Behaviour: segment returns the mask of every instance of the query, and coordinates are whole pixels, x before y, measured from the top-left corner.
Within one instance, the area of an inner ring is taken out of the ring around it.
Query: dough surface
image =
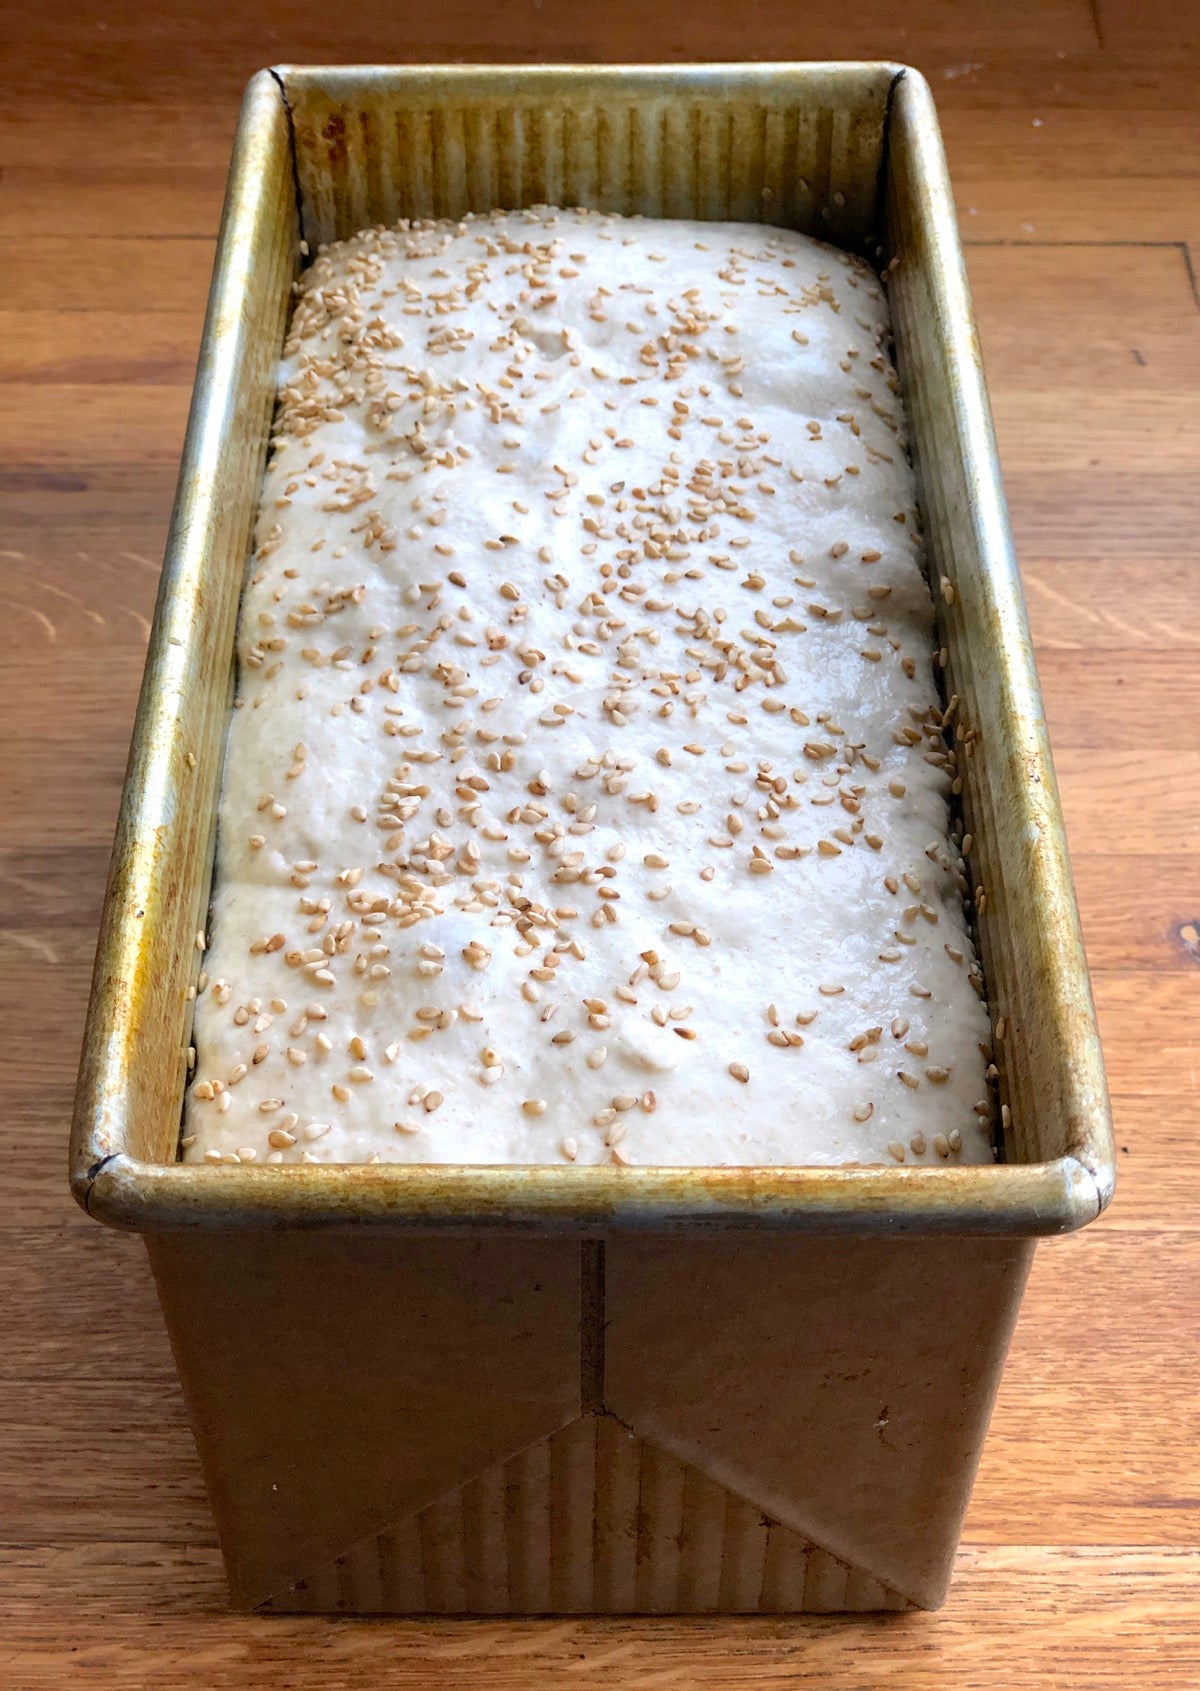
[[[283,360],[274,440],[239,627],[239,679],[221,801],[217,868],[183,1137],[185,1159],[719,1165],[988,1161],[992,1156],[984,1050],[991,1034],[962,904],[962,860],[949,832],[950,757],[933,672],[933,623],[882,286],[861,261],[786,230],[541,210],[368,231],[321,252],[303,277]]]

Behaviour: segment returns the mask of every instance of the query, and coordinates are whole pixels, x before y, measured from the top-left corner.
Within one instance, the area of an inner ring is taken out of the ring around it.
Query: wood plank
[[[53,91],[46,85],[36,99],[10,103],[0,113],[0,166],[72,172],[88,154],[98,159],[119,160],[124,168],[159,170],[179,168],[224,174],[228,166],[239,111],[236,90],[217,90],[195,77],[186,99],[168,97],[154,82],[146,82],[137,99],[107,98],[98,84]]]
[[[7,1324],[8,1342],[0,1355],[0,1381],[21,1381],[51,1388],[68,1379],[110,1383],[154,1381],[167,1388],[175,1383],[175,1370],[143,1246],[138,1239],[93,1226],[81,1212],[68,1205],[57,1222],[34,1227],[0,1228],[0,1255],[9,1265],[10,1317]]]
[[[1113,1228],[1048,1242],[1039,1247],[964,1529],[973,1542],[1038,1543],[1050,1518],[1060,1542],[1195,1545],[1200,1491],[1200,1302],[1194,1294],[1200,1244],[1194,1232],[1150,1234]],[[1138,1320],[1131,1323],[1125,1290],[1133,1273],[1137,1277]]]
[[[108,845],[97,844],[80,847],[59,847],[42,844],[0,852],[0,931],[74,929],[85,933],[97,924],[109,854]]]
[[[1078,373],[1074,388],[1095,386],[1109,396],[1136,400],[1149,393],[1186,394],[1189,381],[1200,375],[1200,316],[1183,324],[1144,314],[1136,318],[1082,321],[1094,337],[1089,348],[1076,350],[1059,322],[1049,315],[1010,329],[1002,336],[990,331],[986,307],[981,313],[987,374],[994,391],[1019,393],[1031,379],[1044,387],[1052,380],[1059,381],[1072,360]],[[1071,407],[1059,420],[1067,428],[1091,423],[1093,409],[1072,399]],[[1180,292],[1188,285],[1179,248],[1136,248],[1138,252],[1167,253],[1180,273]],[[1085,249],[1097,255],[1114,251],[1111,247]],[[1013,457],[1014,467],[1020,468],[1021,458]],[[992,252],[1015,249],[974,249]]]
[[[133,604],[113,604],[101,584],[91,598],[61,588],[40,598],[47,585],[18,579],[0,589],[9,609],[26,611],[25,640],[14,647],[6,662],[5,689],[13,732],[43,733],[52,744],[78,736],[79,725],[100,715],[109,723],[106,732],[128,732],[144,659],[142,620],[121,625],[128,638],[101,640],[90,637],[89,628],[102,632],[94,617],[145,618],[149,583],[138,581]],[[1144,750],[1149,739],[1162,749],[1187,754],[1193,745],[1190,726],[1200,702],[1200,680],[1186,648],[1153,649],[1102,648],[1093,654],[1074,647],[1045,647],[1038,665],[1057,757],[1077,749],[1106,747],[1111,753]],[[62,711],[46,723],[43,670],[47,648],[62,644],[71,652],[72,692]],[[68,646],[59,631],[68,628],[73,632]],[[1162,710],[1163,699],[1170,699],[1170,712]],[[1171,769],[1156,773],[1170,779]]]
[[[1183,940],[1179,929],[1200,924],[1200,885],[1194,860],[1186,856],[1110,855],[1088,851],[1075,853],[1072,860],[1090,966],[1094,972],[1150,971],[1191,975],[1200,968],[1200,940]]]
[[[98,1538],[160,1538],[180,1544],[213,1542],[214,1533],[180,1388],[175,1378],[138,1379],[133,1391],[125,1379],[108,1377],[73,1379],[5,1382],[5,1415],[0,1427],[0,1509],[4,1543],[15,1545],[40,1543],[83,1544]],[[104,1452],[102,1483],[97,1484],[94,1449],[98,1440]],[[148,1327],[135,1343],[150,1344]]]
[[[1106,46],[1097,51],[1055,49],[1040,53],[1006,49],[1003,45],[967,58],[928,54],[922,62],[952,136],[956,114],[961,111],[973,146],[987,147],[995,121],[1013,112],[1031,124],[1033,117],[1050,111],[1092,115],[1098,147],[1120,148],[1129,142],[1140,151],[1142,173],[1171,174],[1171,162],[1159,146],[1154,125],[1174,115],[1183,120],[1194,119],[1200,94],[1200,56],[1159,33],[1157,37]],[[996,175],[1005,175],[1004,153],[996,154]],[[1144,143],[1139,143],[1143,122],[1147,125]]]
[[[1178,473],[1192,471],[1200,460],[1200,419],[1192,395],[1158,391],[1112,393],[1066,382],[1048,391],[1001,389],[992,393],[992,405],[1003,464],[1069,473],[1090,469]]]
[[[984,342],[991,335],[1000,343],[1018,342],[1030,328],[1052,327],[1063,337],[1058,356],[1083,361],[1097,352],[1093,337],[1098,324],[1111,329],[1131,321],[1143,328],[1195,338],[1200,335],[1200,310],[1177,243],[1056,245],[1052,243],[988,244],[974,240],[974,231],[967,230],[967,258],[974,301]],[[1020,292],[1021,311],[1013,312],[1013,299]]]
[[[1178,246],[1032,246],[972,245],[966,251],[989,381],[1000,394],[1059,391],[1085,385],[1132,400],[1148,394],[1188,394],[1200,375],[1200,315],[1185,254]],[[1092,429],[1090,407],[1067,410],[1060,420],[1064,430],[1087,437]],[[1019,315],[1010,308],[1014,296],[1025,302]]]
[[[92,651],[99,645],[127,645],[142,650],[148,638],[160,571],[160,561],[147,553],[104,544],[104,535],[89,537],[88,549],[70,545],[70,535],[63,533],[58,545],[47,546],[44,539],[30,552],[0,546],[1,591],[7,614],[0,629],[0,645],[19,647],[47,643],[63,648],[80,646]],[[157,535],[150,539],[151,546],[160,543]]]
[[[1170,73],[1110,53],[1100,56],[1083,43],[1060,59],[1052,42],[1044,59],[1013,51],[1013,43],[988,39],[978,25],[955,41],[950,14],[962,11],[948,6],[943,12],[951,27],[932,34],[918,26],[885,40],[886,25],[862,32],[862,45],[918,65],[932,81],[954,178],[963,184],[1010,175],[1076,177],[1096,174],[1101,162],[1106,175],[1195,176],[1200,158],[1196,66],[1182,59]],[[188,80],[182,87],[143,86],[136,101],[107,95],[104,84],[57,91],[48,75],[36,101],[9,106],[0,114],[0,164],[69,170],[79,164],[81,145],[98,158],[114,158],[135,168],[225,171],[234,134],[240,85],[223,62],[216,87],[189,64],[181,67]],[[822,49],[849,54],[864,17],[860,6],[851,18],[820,22],[820,8],[811,6],[779,23],[793,38],[780,54],[762,53],[760,57],[818,57]],[[271,44],[252,22],[241,61],[245,67],[270,62]],[[657,54],[628,40],[621,45],[633,57],[688,57],[689,42],[681,37]],[[427,56],[409,31],[388,62],[421,61]],[[347,63],[354,36],[341,29],[325,46]],[[1113,111],[1137,113],[1137,125],[1111,122]],[[956,45],[981,49],[972,60],[955,51]],[[503,56],[496,49],[472,55],[484,59]]]
[[[180,434],[175,457],[159,461],[91,463],[80,453],[51,464],[31,462],[19,455],[19,447],[0,468],[0,487],[6,548],[43,547],[51,532],[66,552],[88,555],[100,537],[112,547],[140,554],[151,551],[156,569],[161,565],[162,547],[178,478],[178,448],[183,442]]]
[[[178,467],[190,396],[188,386],[124,385],[110,389],[71,383],[38,384],[11,382],[0,385],[0,451],[8,462],[24,460],[47,466],[72,466],[82,459],[95,465],[128,464],[133,461]]]
[[[1051,719],[1062,732],[1053,745],[1071,841],[1079,846],[1099,827],[1123,854],[1191,855],[1200,849],[1200,754],[1184,746],[1160,763],[1148,761],[1137,741],[1158,728],[1151,720],[1139,735],[1135,720],[1111,742],[1098,731],[1105,727],[1104,697],[1064,703],[1072,677],[1061,670],[1052,676],[1048,658],[1042,673],[1051,701]],[[73,688],[69,710],[60,707],[43,730],[37,709],[41,685],[33,696],[11,683],[13,717],[55,747],[56,779],[48,781],[44,768],[18,763],[13,770],[9,805],[0,809],[0,848],[17,847],[30,838],[66,844],[97,844],[109,838],[110,815],[98,817],[79,805],[77,783],[111,794],[114,814],[144,659],[137,646],[107,646],[73,652]],[[37,672],[38,662],[19,652],[11,654],[12,671]],[[30,618],[28,639],[52,646],[43,625]],[[1138,688],[1131,692],[1136,709]]]
[[[7,654],[5,665],[5,689],[13,733],[40,734],[47,749],[89,738],[88,722],[114,742],[123,734],[127,741],[144,662],[144,653],[138,645],[111,645],[69,650],[71,696],[49,722],[39,723],[39,712],[46,712],[45,673],[47,647],[58,643],[48,635],[44,640]]]
[[[997,82],[991,62],[963,81],[942,79],[935,89],[951,169],[956,185],[966,193],[978,182],[990,183],[1006,179],[1077,181],[1088,177],[1176,179],[1200,175],[1200,127],[1191,103],[1171,101],[1172,84],[1158,77],[1152,88],[1130,68],[1120,89],[1110,60],[1104,60],[1109,80],[1100,97],[1080,105],[1076,63],[1072,63],[1066,77],[1053,66],[1041,74],[1025,60],[1022,65],[1030,79],[1024,90],[984,92]],[[1125,115],[1136,110],[1137,123],[1113,122],[1114,105]]]
[[[303,1616],[262,1618],[226,1614],[216,1551],[152,1539],[6,1551],[0,1558],[15,1617],[0,1659],[21,1686],[66,1683],[84,1673],[111,1691],[140,1691],[150,1681],[166,1689],[203,1683],[207,1691],[227,1691],[271,1679],[292,1686],[336,1684],[343,1691],[375,1691],[382,1680],[399,1691],[486,1685],[490,1691],[537,1691],[566,1684],[588,1691],[625,1686],[751,1691],[802,1684],[820,1691],[876,1686],[969,1687],[971,1691],[1147,1690],[1190,1683],[1200,1670],[1194,1599],[1200,1556],[1191,1549],[1083,1547],[963,1547],[949,1602],[940,1614],[879,1618],[862,1616],[637,1618],[514,1622],[431,1620],[371,1622]]]
[[[187,168],[134,169],[103,163],[95,168],[68,171],[23,165],[7,167],[0,181],[0,233],[9,245],[31,237],[141,236],[160,239],[213,237],[218,227],[224,191],[224,170]]]
[[[0,308],[0,383],[91,385],[170,385],[191,388],[202,326],[195,312],[31,309],[11,310]]]
[[[1093,985],[1109,1080],[1114,1091],[1135,1093],[1145,1098],[1194,1098],[1200,1091],[1200,1050],[1195,1033],[1200,1023],[1200,968],[1192,975],[1138,972],[1094,976]]]
[[[1200,1225],[1200,1183],[1196,1178],[1200,1154],[1193,1130],[1196,1086],[1161,1086],[1155,1091],[1130,1091],[1137,1081],[1137,1056],[1110,1037],[1107,1052],[1119,1127],[1129,1148],[1121,1159],[1123,1185],[1111,1224],[1141,1228],[1193,1228]],[[72,1212],[65,1190],[64,1147],[73,1089],[73,1074],[45,1075],[45,1062],[33,1058],[7,1061],[0,1070],[0,1102],[9,1131],[5,1165],[5,1192],[10,1211],[31,1222],[59,1225]],[[38,992],[36,1030],[40,1033],[49,1018],[73,1031],[67,1046],[75,1051],[90,982],[91,950],[80,938],[78,958],[51,963],[26,949],[43,972],[54,969],[54,986],[28,978],[27,990]],[[1117,1024],[1111,1014],[1101,1021],[1107,1036]],[[1108,993],[1102,976],[1096,990],[1103,1003]],[[6,935],[5,966],[11,968],[12,951]]]
[[[1176,48],[1200,48],[1200,21],[1189,7],[1172,5],[1169,0],[1097,0],[1096,11],[1097,31],[1105,47],[1121,48],[1153,40],[1169,39]]]
[[[1196,707],[1200,700],[1200,675],[1186,650],[1176,647],[1164,650],[1104,648],[1087,653],[1074,649],[1046,648],[1039,655],[1039,670],[1052,739],[1056,747],[1103,746],[1113,751],[1152,750],[1160,754],[1191,751],[1195,744]],[[1190,600],[1180,599],[1177,615],[1190,615]]]
[[[836,0],[816,0],[798,13],[789,0],[761,0],[752,23],[712,0],[665,0],[649,12],[635,0],[613,0],[605,8],[542,6],[538,0],[512,0],[483,12],[468,0],[451,0],[437,9],[372,0],[337,15],[310,6],[298,14],[285,0],[270,0],[248,11],[225,0],[207,11],[204,30],[192,29],[185,13],[144,1],[112,12],[102,33],[69,15],[53,24],[28,11],[13,22],[10,52],[38,60],[43,90],[57,98],[85,83],[95,94],[144,101],[147,81],[138,79],[139,53],[152,55],[156,97],[190,88],[235,88],[252,70],[277,61],[283,43],[292,63],[488,60],[501,59],[617,60],[846,57],[887,58],[924,51],[939,57],[986,56],[987,51],[1091,52],[1099,45],[1088,0],[1052,0],[1032,9],[1015,0],[997,0],[987,11],[948,0],[927,0],[898,27],[890,0],[864,0],[850,12]]]
[[[1105,748],[1109,753],[1144,752],[1148,744],[1185,757],[1192,749],[1191,724],[1200,705],[1200,680],[1185,648],[1133,650],[1112,647],[1092,654],[1073,647],[1043,649],[1039,667],[1056,757],[1068,769],[1070,751]],[[12,650],[6,662],[5,690],[12,732],[43,735],[47,744],[71,744],[85,722],[114,742],[128,734],[144,661],[140,623],[127,641],[90,642],[86,626],[97,627],[81,610],[77,596],[25,600],[19,592],[3,594],[10,607],[27,610],[26,643]],[[59,645],[59,603],[66,607],[79,638],[70,642],[72,689],[64,708],[46,722],[43,670],[47,648]],[[1160,819],[1167,832],[1156,850],[1170,854],[1177,816],[1163,814]],[[1177,770],[1163,767],[1148,774],[1144,780],[1174,782]],[[108,607],[103,593],[97,592],[95,615],[129,613]],[[1142,836],[1142,822],[1132,813],[1127,821],[1137,837]]]
[[[1122,557],[1141,561],[1171,554],[1193,556],[1200,531],[1200,486],[1193,477],[1162,471],[1129,473],[1119,465],[1079,470],[1043,470],[1008,460],[1002,466],[1019,550],[1032,556],[1086,560]]]
[[[137,664],[138,675],[129,677],[115,720],[102,719],[89,724],[77,717],[74,735],[66,730],[52,754],[48,745],[42,749],[53,758],[53,775],[48,774],[48,766],[21,759],[6,778],[4,806],[0,807],[0,847],[85,844],[96,845],[111,841],[128,753],[129,737],[140,678],[141,662]]]
[[[0,1064],[0,1103],[10,1128],[4,1178],[10,1202],[30,1218],[60,1220],[68,1203],[63,1184],[64,1137],[72,1090],[71,1066],[89,990],[94,939],[91,927],[0,931],[0,958],[13,986],[0,985],[0,1007],[9,1033]],[[1136,1155],[1154,1158],[1152,1168],[1139,1179],[1150,1180],[1163,1226],[1200,1224],[1200,1186],[1184,1179],[1179,1170],[1200,1161],[1200,1145],[1187,1130],[1200,1080],[1193,1034],[1200,1005],[1200,968],[1169,973],[1097,972],[1093,981],[1104,1041],[1110,1085],[1132,1124],[1126,1132]],[[61,1042],[68,1056],[57,1068],[47,1069],[45,1027],[72,1030]],[[1139,1226],[1147,1220],[1154,1206],[1144,1197],[1138,1212]]]
[[[1124,652],[1127,662],[1132,660],[1131,649],[1144,647],[1156,652],[1173,647],[1191,649],[1200,643],[1200,616],[1191,610],[1200,574],[1200,557],[1175,555],[1151,559],[1112,558],[1063,560],[1022,557],[1021,571],[1035,644],[1040,655],[1057,650]]]
[[[1054,760],[1066,819],[1068,840],[1073,851],[1084,851],[1093,841],[1110,841],[1124,854],[1191,855],[1200,850],[1200,752],[1185,751],[1161,760],[1148,759],[1143,752],[1069,748],[1055,745]]]
[[[72,1089],[70,1070],[77,1051],[89,991],[94,938],[89,946],[87,929],[38,931],[7,929],[2,931],[4,967],[0,972],[0,1010],[11,1019],[4,1049],[0,1054],[0,1098],[19,1117],[36,1104],[46,1109],[40,1129],[31,1123],[12,1159],[14,1175],[27,1151],[39,1156],[57,1151],[59,1177],[65,1182],[65,1135]],[[51,1193],[52,1213],[62,1214],[62,1190]],[[47,1029],[71,1029],[71,1037],[59,1039],[47,1036]]]
[[[1117,1228],[1159,1232],[1200,1227],[1200,1143],[1195,1132],[1195,1103],[1187,1096],[1148,1097],[1138,1093],[1114,1092],[1112,1099],[1118,1152],[1118,1191],[1114,1203],[1096,1225],[1098,1230]],[[1153,1253],[1156,1244],[1150,1239],[1144,1249]]]
[[[1197,1405],[1200,1142],[1195,1130],[1200,959],[1180,928],[1200,921],[1200,751],[1195,680],[1200,320],[1186,246],[1200,263],[1200,24],[1194,10],[1158,0],[922,1],[918,4],[766,1],[750,15],[700,0],[591,7],[510,0],[486,13],[462,0],[432,10],[374,0],[340,14],[288,0],[208,8],[202,26],[175,0],[22,12],[2,32],[9,96],[0,115],[0,225],[10,236],[0,328],[0,694],[9,716],[0,822],[0,1103],[7,1130],[0,1264],[13,1308],[0,1356],[1,1679],[20,1689],[88,1677],[108,1687],[345,1687],[597,1685],[863,1687],[1157,1691],[1200,1683],[1200,1410]],[[89,1224],[64,1191],[64,1140],[98,907],[167,519],[237,104],[248,73],[272,60],[804,57],[901,56],[931,76],[947,138],[1043,678],[1114,1093],[1122,1180],[1115,1205],[1094,1229],[1040,1249],[947,1608],[938,1615],[871,1619],[359,1624],[232,1616],[159,1315],[138,1244]]]
[[[63,311],[181,312],[192,314],[197,342],[209,285],[215,241],[207,237],[164,239],[116,234],[83,237],[54,234],[28,237],[7,249],[5,298],[8,309],[27,311],[50,307]],[[76,131],[68,130],[72,146],[79,147]]]
[[[75,1210],[53,1179],[61,1159],[61,1125],[51,1112],[41,1136],[40,1166],[26,1174],[28,1201],[20,1205],[29,1225],[0,1233],[0,1256],[10,1264],[9,1344],[0,1357],[0,1376],[20,1379],[75,1375],[91,1378],[172,1378],[172,1369],[142,1248],[136,1240],[97,1229]],[[1120,1157],[1118,1198],[1098,1228],[1163,1233],[1200,1227],[1200,1147],[1194,1131],[1194,1106],[1185,1100],[1116,1093],[1113,1098]],[[23,1132],[23,1162],[29,1163],[30,1138]],[[20,1172],[9,1192],[20,1199]],[[1159,1244],[1152,1239],[1143,1248],[1159,1253]],[[1044,1296],[1057,1298],[1056,1282]],[[1046,1246],[1052,1261],[1058,1242]]]
[[[956,191],[956,207],[966,236],[973,240],[1004,240],[1017,243],[1036,239],[1037,243],[1079,241],[1091,244],[1195,241],[1200,219],[1180,206],[1179,185],[1172,179],[1151,174],[1110,176],[1103,173],[1063,180],[1041,176],[1009,176],[960,184]]]

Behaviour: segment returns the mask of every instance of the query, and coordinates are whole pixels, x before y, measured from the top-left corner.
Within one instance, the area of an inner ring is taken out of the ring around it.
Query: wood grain
[[[1200,1683],[1200,1144],[1194,1127],[1200,1076],[1200,891],[1199,616],[1200,314],[1192,262],[1200,232],[1200,14],[1164,0],[928,0],[762,4],[740,12],[705,1],[447,4],[216,3],[199,16],[179,0],[101,0],[86,8],[6,8],[0,46],[9,73],[0,125],[0,228],[8,238],[0,326],[0,691],[7,731],[0,749],[0,1099],[7,1136],[0,1267],[8,1300],[0,1372],[0,1678],[15,1690],[81,1681],[106,1688],[409,1687],[876,1687],[910,1691],[1165,1689]],[[250,71],[277,60],[800,57],[828,55],[908,58],[930,75],[943,117],[1045,689],[1112,1083],[1123,1181],[1114,1207],[1095,1228],[1040,1249],[945,1610],[892,1619],[385,1623],[249,1618],[228,1613],[206,1500],[140,1244],[93,1227],[65,1195],[65,1130],[107,856],[173,487],[238,95]]]

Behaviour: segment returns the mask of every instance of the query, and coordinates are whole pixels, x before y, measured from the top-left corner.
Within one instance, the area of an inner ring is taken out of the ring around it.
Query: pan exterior
[[[641,67],[283,67],[252,79],[238,132],[187,440],[110,874],[76,1103],[71,1182],[97,1219],[145,1234],[192,1410],[236,1598],[262,1608],[506,1613],[832,1610],[935,1605],[941,1598],[1034,1238],[1085,1225],[1111,1197],[1114,1158],[1105,1081],[1057,797],[937,120],[922,77],[890,63]],[[974,902],[1004,1108],[1004,1161],[989,1167],[698,1169],[356,1165],[204,1167],[176,1161],[191,1015],[203,947],[237,608],[258,496],[291,286],[307,251],[370,223],[539,203],[791,226],[866,254],[887,273],[964,787]]]
[[[190,1407],[234,1597],[242,1606],[281,1611],[496,1613],[748,1612],[933,1607],[941,1603],[1034,1242],[1022,1239],[616,1238],[602,1244],[536,1236],[418,1238],[407,1232],[281,1229],[234,1235],[198,1230],[148,1236],[147,1245]]]

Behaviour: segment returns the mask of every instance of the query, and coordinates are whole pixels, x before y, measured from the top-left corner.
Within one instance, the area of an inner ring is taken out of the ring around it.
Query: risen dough
[[[988,1022],[962,906],[962,862],[949,834],[947,794],[954,773],[932,670],[932,618],[881,285],[860,260],[779,229],[536,211],[367,231],[321,253],[304,276],[283,362],[274,444],[240,621],[238,691],[221,803],[218,865],[183,1144],[189,1159],[745,1165],[989,1159]]]

